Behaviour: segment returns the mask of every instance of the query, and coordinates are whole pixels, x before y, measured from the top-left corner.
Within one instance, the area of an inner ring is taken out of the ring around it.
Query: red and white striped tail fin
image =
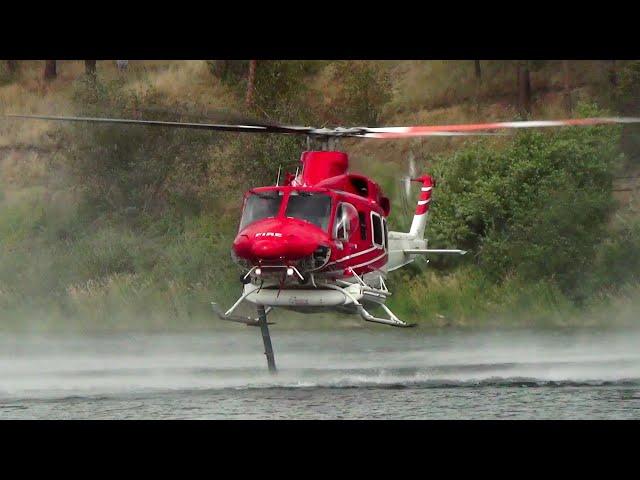
[[[423,183],[422,184],[421,191],[409,233],[412,237],[423,238],[426,225],[427,215],[430,206],[432,190],[436,183],[430,175],[425,175],[411,180]]]

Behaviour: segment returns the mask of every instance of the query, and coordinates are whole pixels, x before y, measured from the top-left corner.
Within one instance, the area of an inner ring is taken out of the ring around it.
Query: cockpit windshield
[[[287,204],[285,216],[306,221],[315,225],[326,231],[328,227],[331,209],[331,197],[325,194],[317,193],[292,191]]]
[[[247,198],[239,228],[240,231],[255,221],[276,216],[280,208],[282,202],[283,192],[279,191],[268,191],[259,193],[251,193]]]

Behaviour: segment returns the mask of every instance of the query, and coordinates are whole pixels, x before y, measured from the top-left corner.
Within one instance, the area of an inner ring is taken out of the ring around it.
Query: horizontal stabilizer
[[[432,254],[430,253],[439,254],[458,254],[463,255],[468,252],[464,250],[454,249],[406,249],[402,251],[406,254]]]

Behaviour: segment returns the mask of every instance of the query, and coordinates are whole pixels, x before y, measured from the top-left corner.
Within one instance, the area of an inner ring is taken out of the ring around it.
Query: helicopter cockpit
[[[279,213],[284,194],[284,191],[273,190],[265,192],[252,192],[247,195],[239,227],[239,230],[243,230],[247,226],[259,220],[276,217]]]
[[[285,211],[285,217],[299,219],[313,224],[325,231],[327,231],[329,223],[331,208],[331,198],[328,194],[303,191],[294,191],[290,191]]]
[[[240,224],[239,231],[259,220],[278,217],[284,206],[283,217],[298,219],[313,224],[324,231],[328,231],[332,202],[331,196],[325,193],[299,190],[292,190],[286,194],[284,190],[274,190],[251,192],[247,196]]]

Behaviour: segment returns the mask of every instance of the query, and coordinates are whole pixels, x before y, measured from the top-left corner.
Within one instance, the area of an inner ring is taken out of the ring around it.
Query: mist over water
[[[271,328],[279,375],[268,375],[259,329],[239,327],[237,331],[204,332],[197,334],[127,334],[92,336],[30,336],[0,335],[0,418],[396,418],[640,418],[640,331],[567,330],[505,331],[398,330],[375,326],[343,331],[279,331],[277,325]]]

